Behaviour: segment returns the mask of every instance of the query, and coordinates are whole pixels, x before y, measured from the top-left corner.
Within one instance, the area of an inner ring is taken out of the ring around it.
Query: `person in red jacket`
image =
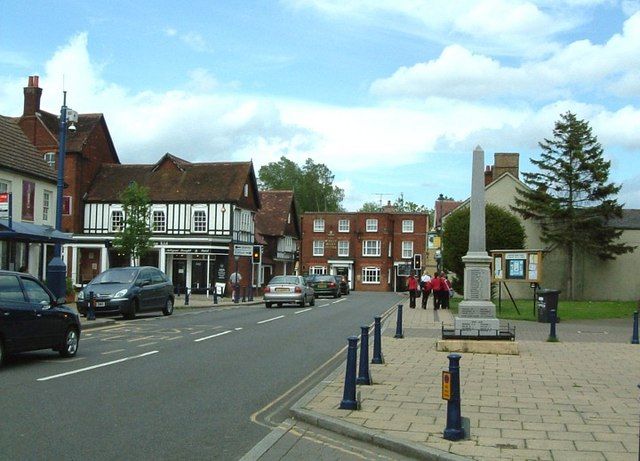
[[[432,288],[431,278],[427,275],[424,276],[422,280],[421,288],[422,292],[422,296],[421,307],[424,309],[426,309],[428,299],[430,294],[431,294]]]
[[[442,281],[439,276],[438,272],[434,272],[434,275],[431,280],[432,288],[434,303],[434,310],[439,310],[441,303],[441,287]]]
[[[418,281],[413,272],[413,270],[407,280],[407,287],[409,291],[410,308],[415,308],[416,304],[416,294],[418,287]]]

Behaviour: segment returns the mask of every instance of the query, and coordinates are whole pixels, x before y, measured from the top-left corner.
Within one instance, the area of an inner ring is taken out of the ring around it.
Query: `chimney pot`
[[[40,111],[40,104],[41,100],[42,90],[39,86],[39,76],[29,76],[28,81],[28,86],[24,88],[24,101],[23,116],[34,116],[36,112]]]

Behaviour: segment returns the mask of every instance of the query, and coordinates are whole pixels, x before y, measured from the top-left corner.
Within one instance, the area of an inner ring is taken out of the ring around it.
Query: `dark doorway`
[[[172,265],[172,279],[174,287],[178,290],[183,293],[185,289],[186,285],[186,271],[187,261],[183,259],[175,259],[174,257]]]

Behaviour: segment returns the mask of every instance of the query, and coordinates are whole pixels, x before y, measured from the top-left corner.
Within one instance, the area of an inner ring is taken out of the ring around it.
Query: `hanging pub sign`
[[[2,193],[0,193],[0,218],[4,219],[8,219],[9,217],[10,203],[10,193],[6,192]]]
[[[492,268],[492,282],[513,281],[519,281],[531,283],[541,283],[543,250],[491,250]]]

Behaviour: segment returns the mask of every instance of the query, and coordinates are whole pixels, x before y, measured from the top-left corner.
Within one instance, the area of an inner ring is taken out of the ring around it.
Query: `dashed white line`
[[[198,342],[213,338],[228,334],[232,332],[232,330],[228,330],[212,335],[201,338],[194,340],[194,342]]]
[[[273,321],[286,317],[284,315],[280,315],[282,316],[279,316],[272,318],[257,322],[257,324],[262,324]]]
[[[112,365],[134,359],[140,358],[154,354],[158,353],[160,352],[156,350],[133,356],[127,357],[109,362],[92,366],[87,367],[72,371],[50,376],[36,379],[39,381],[45,381],[62,377],[79,373],[95,369]]]
[[[342,298],[340,299],[339,299],[335,301],[332,302],[332,304],[335,304],[341,302],[346,301],[346,298]]]
[[[312,310],[311,306],[310,308],[308,308],[298,311],[297,311],[293,314],[299,314]]]

